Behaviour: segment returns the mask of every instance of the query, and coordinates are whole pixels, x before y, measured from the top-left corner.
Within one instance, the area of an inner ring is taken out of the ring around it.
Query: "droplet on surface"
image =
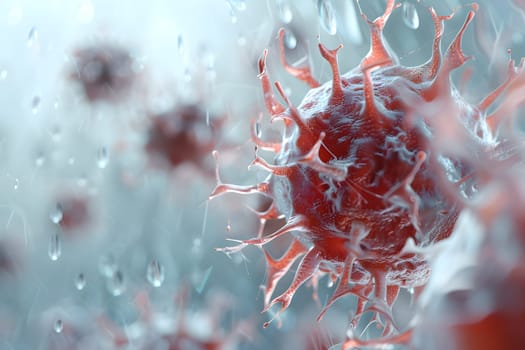
[[[295,49],[297,46],[297,40],[293,32],[288,28],[285,30],[284,41],[284,42],[287,48],[291,50]]]
[[[35,160],[35,165],[38,167],[42,167],[44,165],[45,161],[45,157],[43,153],[39,153],[37,156],[37,158]]]
[[[76,289],[80,291],[84,289],[86,285],[86,281],[85,276],[83,273],[79,273],[74,282]]]
[[[332,0],[318,0],[318,12],[320,20],[321,25],[326,32],[331,35],[335,35],[337,32],[337,22],[333,5]]]
[[[406,26],[414,30],[419,28],[419,24],[420,24],[418,13],[416,7],[413,3],[406,1],[403,4],[403,19]]]
[[[179,54],[182,54],[184,51],[184,41],[182,35],[178,35],[177,40],[177,47]]]
[[[108,278],[113,276],[118,267],[117,266],[114,256],[112,254],[108,254],[100,257],[99,262],[99,271],[103,276],[108,277]]]
[[[33,47],[36,43],[38,39],[38,32],[36,28],[37,27],[32,27],[29,32],[28,34],[27,41],[27,45],[29,48]]]
[[[15,178],[15,182],[13,186],[14,190],[18,190],[19,186],[19,179],[17,178]]]
[[[5,80],[7,78],[8,72],[6,69],[2,69],[1,71],[0,69],[0,78],[1,80]]]
[[[48,249],[48,254],[49,258],[53,261],[57,261],[60,258],[61,254],[61,241],[58,233],[56,232],[51,235],[49,242]]]
[[[156,260],[153,260],[148,264],[147,269],[147,279],[150,284],[154,287],[158,288],[159,287],[163,284],[165,278],[164,269],[163,265],[158,262],[160,261]]]
[[[126,287],[125,286],[125,282],[123,273],[119,270],[116,270],[113,274],[113,276],[107,280],[107,288],[110,293],[114,296],[118,296],[122,295],[125,291]]]
[[[289,3],[288,0],[277,0],[277,4],[279,13],[279,17],[282,22],[286,24],[291,23],[291,22],[293,18],[293,13]]]
[[[97,164],[100,169],[102,169],[106,168],[109,162],[109,155],[107,150],[106,147],[101,147],[97,152]]]
[[[40,106],[41,100],[39,96],[34,96],[31,103],[32,111],[33,114],[37,114]]]
[[[57,333],[61,333],[63,329],[63,321],[60,319],[56,320],[56,321],[54,325],[54,331]]]
[[[60,203],[57,203],[56,205],[51,211],[49,215],[51,221],[55,224],[59,224],[63,218],[63,211],[62,207]]]

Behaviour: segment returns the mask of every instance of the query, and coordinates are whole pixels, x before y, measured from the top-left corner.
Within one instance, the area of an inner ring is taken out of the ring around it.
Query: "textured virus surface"
[[[451,81],[450,74],[469,60],[461,48],[462,37],[475,15],[478,5],[472,5],[465,22],[444,54],[440,50],[445,22],[454,16],[439,16],[429,8],[435,27],[432,57],[424,64],[414,67],[401,66],[385,44],[382,33],[390,15],[398,6],[394,0],[389,0],[383,15],[372,21],[362,14],[369,27],[371,39],[370,51],[356,68],[345,74],[340,74],[337,61],[338,48],[331,50],[319,43],[319,51],[332,68],[333,80],[321,85],[314,79],[309,68],[297,68],[288,64],[284,55],[284,31],[280,31],[281,60],[287,71],[312,87],[298,107],[293,106],[279,83],[274,84],[286,105],[281,105],[274,96],[266,68],[266,51],[259,62],[260,74],[267,109],[273,120],[283,120],[284,126],[282,143],[270,143],[261,139],[258,130],[253,131],[252,138],[258,149],[273,151],[275,155],[273,165],[257,154],[254,163],[271,173],[265,181],[254,186],[225,185],[219,180],[212,197],[227,192],[246,194],[262,193],[273,199],[273,205],[265,212],[260,214],[262,225],[270,218],[285,217],[287,223],[275,232],[243,241],[238,246],[224,249],[228,253],[237,251],[248,245],[262,246],[269,269],[265,291],[265,310],[281,303],[280,313],[288,307],[297,289],[308,280],[327,274],[337,285],[320,316],[339,298],[348,294],[357,295],[358,302],[349,330],[345,348],[375,343],[359,339],[359,334],[353,333],[365,311],[372,311],[385,339],[390,337],[389,342],[407,342],[411,330],[400,334],[391,310],[401,287],[416,288],[426,285],[430,272],[429,266],[420,250],[449,237],[463,204],[461,199],[468,191],[473,175],[468,163],[450,158],[446,142],[452,147],[458,146],[457,139],[469,146],[464,151],[474,158],[499,156],[498,143],[494,135],[505,112],[500,109],[489,114],[488,110],[504,90],[518,92],[523,67],[515,67],[511,60],[506,81],[477,105],[471,105],[464,101]],[[272,257],[266,245],[274,239],[293,233],[293,240],[287,252],[278,259]],[[278,283],[299,258],[299,264],[293,280],[287,290],[276,298],[273,294]],[[516,97],[508,105],[522,101]]]
[[[74,80],[79,82],[87,99],[91,102],[100,101],[115,101],[120,99],[128,93],[136,78],[136,74],[133,67],[134,61],[130,53],[126,50],[118,46],[107,44],[99,44],[80,49],[74,52],[75,64],[75,71],[70,75]]]
[[[205,163],[211,153],[216,147],[222,130],[222,123],[224,119],[220,119],[212,116],[198,104],[185,104],[176,106],[167,112],[154,116],[149,130],[148,139],[145,148],[147,152],[151,157],[151,161],[154,165],[174,169],[184,163],[192,164],[198,168],[209,172],[209,166]]]

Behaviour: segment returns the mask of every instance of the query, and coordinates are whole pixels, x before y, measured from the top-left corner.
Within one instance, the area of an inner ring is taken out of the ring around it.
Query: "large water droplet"
[[[123,294],[126,288],[125,286],[125,282],[123,273],[119,270],[116,270],[113,274],[113,276],[107,280],[107,288],[110,293],[114,296],[119,296]]]
[[[293,13],[289,3],[288,0],[277,0],[277,4],[279,13],[279,17],[283,23],[287,24],[291,22],[293,18]]]
[[[34,27],[32,27],[29,32],[28,34],[27,41],[27,45],[29,48],[33,47],[36,43],[38,39],[38,32],[36,28]]]
[[[326,32],[331,35],[335,35],[337,32],[337,22],[333,5],[332,0],[318,0],[317,7],[318,5],[318,12],[320,20],[321,25]]]
[[[49,242],[48,249],[48,254],[49,258],[53,261],[55,261],[59,259],[61,255],[61,241],[58,233],[56,232],[51,235]]]
[[[164,268],[162,264],[160,264],[158,260],[153,260],[148,264],[147,269],[147,279],[152,286],[157,288],[161,286],[163,284],[165,276],[164,273]]]
[[[63,211],[62,207],[60,203],[57,203],[56,205],[51,211],[49,215],[51,221],[55,224],[59,224],[63,218]]]
[[[107,150],[106,147],[101,147],[97,152],[97,164],[100,169],[104,169],[108,165],[109,159],[109,155]]]
[[[63,329],[63,321],[60,319],[56,320],[56,321],[54,325],[54,331],[57,333],[61,333]]]
[[[418,13],[416,7],[413,3],[406,1],[403,4],[403,18],[404,22],[407,26],[408,27],[415,30],[419,28],[419,24],[420,24]]]
[[[288,28],[285,30],[284,41],[284,42],[287,48],[291,50],[295,49],[297,46],[297,39],[293,32]]]
[[[76,289],[80,291],[84,289],[86,285],[86,281],[85,276],[83,273],[79,273],[74,282]]]

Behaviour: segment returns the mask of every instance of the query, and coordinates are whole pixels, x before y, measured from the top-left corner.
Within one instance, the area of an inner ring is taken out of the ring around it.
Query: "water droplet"
[[[230,11],[230,16],[232,24],[236,24],[238,22],[238,18],[237,16],[233,10]]]
[[[48,254],[49,258],[53,261],[57,261],[60,258],[61,254],[61,241],[58,233],[56,232],[51,235],[49,242],[48,249]]]
[[[99,271],[103,276],[108,277],[112,277],[117,270],[117,265],[114,257],[112,254],[108,254],[100,257],[99,262]]]
[[[36,28],[34,27],[32,27],[29,32],[27,39],[27,45],[29,48],[33,47],[38,39],[38,32]]]
[[[56,320],[56,321],[54,325],[54,331],[57,333],[61,333],[63,329],[63,321],[60,319]]]
[[[254,132],[255,130],[255,134],[259,139],[262,135],[261,126],[259,122],[256,122],[254,128],[255,128]]]
[[[293,13],[289,4],[288,0],[277,0],[277,4],[279,13],[279,17],[283,23],[287,24],[291,22],[293,18]]]
[[[40,106],[41,100],[39,96],[34,96],[31,103],[32,111],[33,114],[37,114]]]
[[[8,72],[6,69],[2,69],[1,71],[0,69],[0,78],[1,80],[5,80],[7,78]]]
[[[108,165],[109,159],[109,155],[107,150],[106,147],[101,147],[97,152],[97,164],[100,169],[104,169]]]
[[[124,276],[122,272],[120,270],[116,270],[113,274],[111,278],[108,279],[107,284],[108,291],[114,296],[118,296],[122,295],[125,291],[126,287],[125,286]]]
[[[38,167],[42,167],[44,165],[45,161],[45,157],[43,153],[39,153],[37,156],[37,158],[35,160],[35,165]]]
[[[320,19],[321,25],[326,32],[331,35],[335,35],[337,32],[337,23],[334,9],[333,5],[332,0],[318,0],[318,12]]]
[[[49,216],[51,220],[54,224],[59,224],[61,221],[63,217],[63,212],[62,207],[60,203],[57,203],[56,205],[51,211],[49,215]]]
[[[245,36],[241,35],[238,37],[238,41],[237,41],[239,46],[245,46],[247,41]]]
[[[55,142],[59,142],[61,139],[61,130],[59,126],[55,126],[51,131],[51,136],[53,141]]]
[[[296,37],[292,31],[288,28],[285,30],[284,41],[284,42],[287,48],[291,50],[295,49],[297,46],[297,41]]]
[[[414,4],[410,2],[406,1],[403,4],[403,19],[406,26],[414,30],[419,28],[419,18],[417,10]]]
[[[14,190],[18,190],[19,186],[19,179],[17,178],[15,178],[15,182],[13,186]]]
[[[245,11],[247,7],[247,5],[246,0],[230,0],[228,1],[232,9],[234,9],[237,11]]]
[[[160,264],[158,260],[153,260],[148,264],[147,269],[147,279],[152,286],[157,288],[161,286],[163,284],[165,276],[164,273],[164,268],[162,264]]]
[[[86,281],[85,276],[83,273],[79,273],[74,282],[76,289],[80,291],[84,289],[86,285]]]
[[[182,35],[178,35],[177,40],[177,47],[179,54],[182,54],[184,51],[184,41]]]
[[[186,83],[187,81],[187,83],[191,81],[192,80],[191,73],[189,68],[186,68],[184,72],[184,79]]]

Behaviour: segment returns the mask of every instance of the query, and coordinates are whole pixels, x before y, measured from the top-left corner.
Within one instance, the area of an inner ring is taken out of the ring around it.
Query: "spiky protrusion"
[[[486,105],[493,102],[493,97],[481,103],[482,108],[473,107],[464,102],[450,82],[450,72],[468,61],[461,48],[461,39],[478,6],[473,4],[464,24],[442,58],[440,51],[443,23],[453,16],[439,16],[430,8],[436,31],[431,59],[419,67],[405,67],[398,65],[384,43],[382,31],[392,11],[398,7],[393,0],[388,0],[385,13],[374,21],[367,20],[371,34],[371,49],[359,66],[340,77],[337,61],[337,50],[328,50],[320,43],[320,51],[333,70],[333,80],[311,90],[297,108],[291,104],[279,83],[275,84],[286,105],[286,109],[276,101],[271,89],[266,68],[266,50],[260,62],[260,73],[266,106],[273,119],[278,118],[286,122],[281,147],[273,147],[276,152],[274,164],[269,164],[257,156],[254,164],[271,172],[264,183],[264,194],[273,198],[275,208],[288,219],[288,224],[270,235],[244,241],[239,246],[223,249],[231,253],[248,245],[262,246],[265,251],[269,274],[265,294],[265,311],[276,304],[281,304],[280,313],[288,307],[296,290],[310,278],[328,274],[339,282],[331,298],[321,313],[320,318],[329,306],[344,295],[351,294],[358,296],[358,305],[349,329],[356,328],[364,311],[372,311],[377,315],[374,321],[382,325],[384,341],[406,342],[410,337],[410,331],[400,334],[390,311],[401,287],[418,288],[426,283],[430,272],[427,262],[418,249],[447,238],[451,233],[464,198],[457,194],[466,179],[473,175],[463,163],[448,160],[431,144],[442,119],[434,117],[440,108],[451,107],[445,123],[459,129],[478,156],[498,146],[485,121]],[[279,259],[274,259],[264,247],[269,242],[288,233],[297,234],[288,251]],[[284,293],[272,299],[277,284],[297,259],[301,259],[292,283]],[[519,79],[524,80],[522,71],[513,70],[501,89],[518,91]],[[378,344],[383,340],[363,341],[356,335],[350,335],[343,348]],[[236,186],[219,183],[214,195],[226,192],[251,193],[254,187],[240,189]],[[289,72],[312,86],[309,68],[300,74],[284,64]],[[253,141],[258,145],[265,145],[258,136]],[[282,30],[279,35],[282,50],[284,37]]]

